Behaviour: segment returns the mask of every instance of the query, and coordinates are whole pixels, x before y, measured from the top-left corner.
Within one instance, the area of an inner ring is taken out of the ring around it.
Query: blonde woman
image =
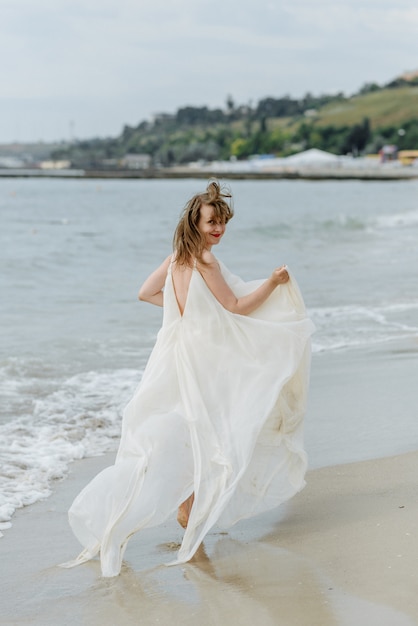
[[[100,551],[103,576],[118,576],[128,538],[140,529],[160,524],[177,512],[177,519],[186,531],[175,563],[183,563],[192,558],[208,531],[216,524],[226,528],[243,519],[275,507],[303,488],[306,465],[302,431],[310,364],[310,336],[313,330],[296,283],[285,266],[275,269],[267,280],[246,283],[229,272],[214,256],[212,249],[219,244],[233,215],[229,193],[223,191],[217,182],[211,181],[205,192],[193,196],[184,209],[174,235],[173,252],[145,281],[139,292],[139,299],[164,308],[162,327],[139,386],[123,415],[122,436],[115,464],[101,472],[76,498],[69,512],[71,527],[84,548],[78,559],[64,565],[73,566],[91,559]]]

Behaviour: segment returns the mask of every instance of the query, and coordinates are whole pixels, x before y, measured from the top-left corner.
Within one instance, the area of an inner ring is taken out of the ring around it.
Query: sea
[[[173,232],[183,206],[190,196],[205,189],[205,180],[131,180],[1,179],[0,184],[0,395],[0,531],[8,528],[15,510],[49,496],[57,482],[66,478],[73,461],[117,450],[123,409],[139,381],[161,324],[162,310],[137,300],[138,289],[145,278],[170,253]],[[316,466],[418,449],[417,393],[418,379],[418,181],[223,181],[232,190],[235,215],[215,253],[233,272],[248,280],[268,276],[273,268],[286,263],[297,280],[317,330],[313,338],[312,382],[313,409],[308,409],[307,449]],[[407,404],[385,400],[386,383],[397,375]],[[376,410],[369,397],[382,398]],[[375,372],[369,384],[368,370]],[[364,432],[369,446],[362,445]],[[367,398],[369,410],[362,410]]]

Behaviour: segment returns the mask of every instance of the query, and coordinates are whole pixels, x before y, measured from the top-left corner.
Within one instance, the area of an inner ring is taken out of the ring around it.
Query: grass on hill
[[[315,123],[322,126],[330,125],[337,126],[350,126],[360,123],[365,117],[369,118],[373,130],[389,126],[398,126],[405,122],[418,117],[418,87],[404,87],[395,89],[386,89],[362,95],[355,96],[346,101],[327,105],[319,110]]]

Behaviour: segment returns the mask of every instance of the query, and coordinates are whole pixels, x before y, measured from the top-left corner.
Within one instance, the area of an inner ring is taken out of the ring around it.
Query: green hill
[[[173,114],[161,114],[151,121],[143,121],[135,127],[125,126],[120,137],[79,141],[55,151],[52,158],[70,159],[74,167],[95,168],[112,168],[123,167],[123,157],[127,154],[148,154],[154,166],[167,166],[201,160],[244,158],[254,154],[273,154],[284,156],[304,149],[317,148],[340,154],[352,153],[356,154],[375,153],[385,144],[396,144],[401,149],[418,149],[418,78],[409,81],[400,78],[382,87],[375,84],[367,84],[355,95],[348,97],[341,94],[314,96],[308,93],[301,99],[265,97],[254,106],[235,105],[231,97],[227,100],[225,110],[188,106],[179,109]]]

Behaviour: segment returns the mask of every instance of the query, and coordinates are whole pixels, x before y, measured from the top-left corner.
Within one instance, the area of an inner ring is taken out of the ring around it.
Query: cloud
[[[0,62],[2,77],[2,100],[0,108],[0,143],[16,124],[17,112],[26,107],[26,118],[39,121],[46,110],[42,128],[49,128],[49,136],[67,136],[69,114],[76,119],[76,125],[84,135],[117,134],[124,123],[135,124],[156,111],[172,111],[185,104],[223,106],[228,92],[239,102],[254,101],[267,95],[278,96],[288,93],[299,96],[308,91],[316,93],[334,90],[353,91],[366,81],[386,82],[404,70],[416,68],[418,55],[418,8],[413,0],[318,0],[314,3],[310,0],[178,0],[170,4],[163,0],[3,0],[0,27]],[[63,111],[61,116],[46,114],[54,110]]]

